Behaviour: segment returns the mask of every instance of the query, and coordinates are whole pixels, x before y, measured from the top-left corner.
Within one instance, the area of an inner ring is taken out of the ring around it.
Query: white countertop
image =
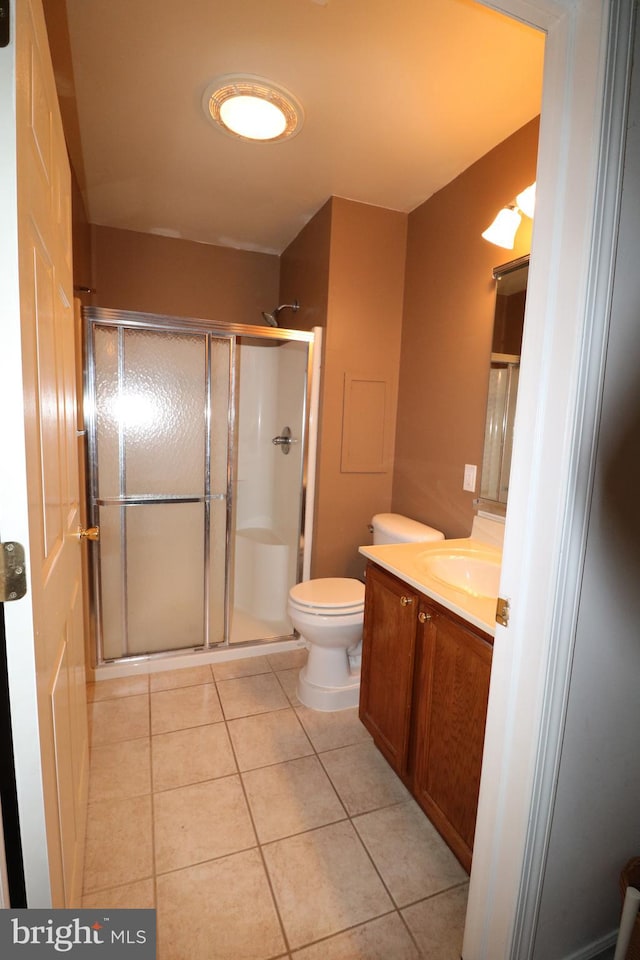
[[[424,559],[428,554],[443,555],[471,551],[474,555],[497,563],[501,563],[501,552],[499,548],[472,538],[465,539],[361,546],[358,551],[365,557],[409,584],[417,590],[491,636],[495,634],[496,597],[476,596],[462,589],[454,587],[429,574],[424,565]]]

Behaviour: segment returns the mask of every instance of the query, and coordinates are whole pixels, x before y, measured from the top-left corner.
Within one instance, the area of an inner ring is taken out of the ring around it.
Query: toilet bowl
[[[302,704],[318,711],[333,711],[355,706],[359,703],[360,673],[360,655],[364,614],[364,585],[361,581],[349,578],[322,578],[299,583],[290,589],[288,603],[288,613],[295,629],[306,642],[309,650],[308,661],[299,673],[296,695]],[[443,538],[443,534],[431,527],[398,514],[378,514],[372,519],[373,544],[438,540]]]
[[[351,667],[348,651],[357,647],[361,641],[364,609],[364,584],[358,580],[347,578],[322,578],[297,584],[289,591],[288,614],[295,628],[308,645],[309,653],[307,662],[300,672],[297,687],[297,697],[305,706],[322,711],[332,711],[354,706],[359,702],[360,671]]]

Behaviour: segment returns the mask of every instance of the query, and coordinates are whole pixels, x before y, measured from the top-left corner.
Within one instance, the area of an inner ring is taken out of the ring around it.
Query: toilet
[[[295,585],[289,590],[288,613],[295,629],[306,643],[309,651],[307,663],[300,671],[297,686],[297,696],[302,704],[316,710],[328,712],[356,706],[359,700],[360,676],[359,666],[363,624],[365,586],[360,580],[348,578],[323,578],[309,580]],[[427,525],[398,514],[384,513],[373,516],[371,527],[374,544],[444,540],[444,534]]]

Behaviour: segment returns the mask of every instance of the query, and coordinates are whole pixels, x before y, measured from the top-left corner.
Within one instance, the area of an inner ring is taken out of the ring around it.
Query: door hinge
[[[496,617],[495,618],[497,623],[503,626],[508,626],[510,614],[510,604],[508,599],[497,597]]]
[[[27,589],[25,558],[25,552],[23,546],[17,542],[0,543],[0,602],[7,602],[19,599],[25,596]]]

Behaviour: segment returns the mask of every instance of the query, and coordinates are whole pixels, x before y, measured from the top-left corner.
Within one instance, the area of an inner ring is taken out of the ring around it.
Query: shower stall
[[[99,529],[99,538],[92,546],[92,602],[97,666],[240,648],[293,637],[286,609],[289,587],[308,575],[315,448],[313,397],[313,370],[318,368],[319,329],[312,333],[241,325],[217,325],[203,321],[85,307],[85,419],[88,443],[89,522]]]

